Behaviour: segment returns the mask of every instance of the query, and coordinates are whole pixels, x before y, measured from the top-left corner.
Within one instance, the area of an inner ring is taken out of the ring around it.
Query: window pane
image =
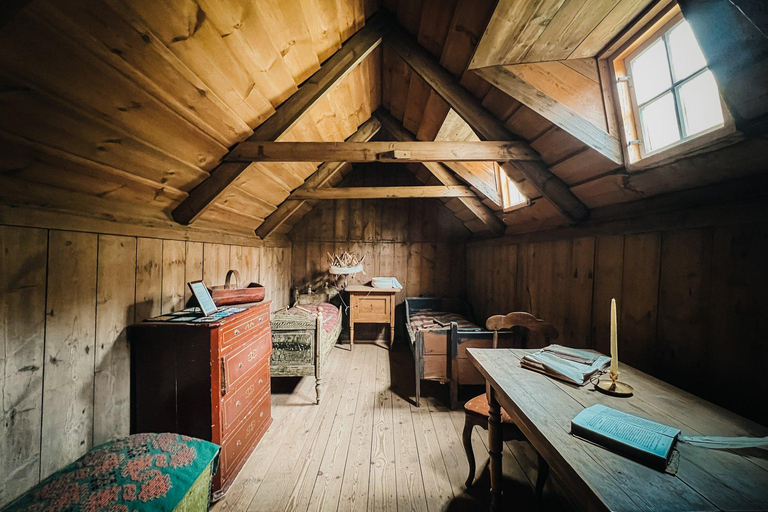
[[[724,123],[724,119],[717,86],[711,71],[707,70],[679,87],[680,102],[685,130],[688,137]]]
[[[522,203],[526,201],[525,196],[521,193],[513,182],[508,177],[506,178],[508,197],[506,206],[509,207],[515,206]]]
[[[672,63],[672,67],[676,82],[687,77],[700,70],[707,65],[705,58],[695,38],[692,30],[688,22],[684,20],[673,28],[668,35],[668,41]]]
[[[666,94],[644,107],[640,111],[641,123],[643,131],[644,143],[647,152],[651,152],[666,146],[680,140],[680,135],[677,122],[673,95],[671,92]]]
[[[637,102],[641,104],[651,99],[672,86],[668,66],[667,56],[664,41],[660,39],[648,48],[631,62],[631,74]]]

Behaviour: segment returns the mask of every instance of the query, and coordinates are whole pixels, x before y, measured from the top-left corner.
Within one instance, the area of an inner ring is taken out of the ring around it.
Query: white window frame
[[[668,37],[671,31],[685,20],[682,14],[678,13],[646,41],[624,58],[629,85],[630,92],[629,96],[634,116],[638,136],[641,159],[660,153],[689,141],[722,129],[727,124],[728,112],[720,96],[720,104],[724,122],[708,129],[691,135],[686,134],[680,101],[679,89],[685,84],[710,69],[706,65],[683,79],[675,81],[673,71],[672,59],[668,42]],[[633,83],[631,62],[660,40],[662,40],[667,56],[668,71],[671,85],[652,98],[639,105]],[[670,92],[673,94],[676,121],[681,138],[674,142],[649,152],[646,148],[645,139],[645,131],[640,114],[642,108]]]
[[[514,204],[510,204],[510,199],[509,186],[517,187],[513,180],[507,176],[501,165],[494,163],[496,175],[497,188],[501,202],[502,211],[505,213],[529,206],[531,203],[530,198],[526,196],[523,192],[517,189],[523,199],[522,201]]]

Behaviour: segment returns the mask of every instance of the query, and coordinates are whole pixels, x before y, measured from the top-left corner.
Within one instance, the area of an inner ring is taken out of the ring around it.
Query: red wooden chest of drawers
[[[211,441],[222,446],[218,471],[214,477],[214,491],[220,494],[226,491],[271,423],[270,357],[272,349],[270,326],[270,302],[263,302],[215,323],[208,324],[145,322],[130,326],[128,333],[131,349],[131,432],[175,432]]]

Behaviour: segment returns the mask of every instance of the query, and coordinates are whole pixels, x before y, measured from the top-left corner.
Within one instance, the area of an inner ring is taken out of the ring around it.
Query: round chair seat
[[[487,394],[481,394],[466,402],[464,406],[464,410],[466,414],[487,419],[489,416],[489,411],[490,407],[487,398]],[[502,407],[501,412],[502,423],[514,424],[513,420]]]

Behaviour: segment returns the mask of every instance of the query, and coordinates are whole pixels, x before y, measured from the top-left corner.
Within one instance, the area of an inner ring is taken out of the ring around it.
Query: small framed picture
[[[218,311],[218,309],[213,300],[211,295],[202,280],[188,283],[189,288],[195,297],[201,309],[204,316],[209,316]]]

